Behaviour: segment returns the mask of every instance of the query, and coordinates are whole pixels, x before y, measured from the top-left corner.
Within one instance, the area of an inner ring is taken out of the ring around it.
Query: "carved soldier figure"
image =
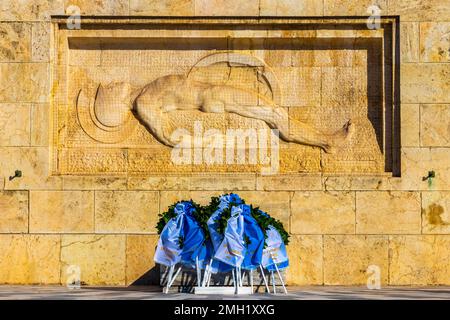
[[[180,141],[175,141],[168,135],[163,130],[167,117],[167,113],[179,110],[197,110],[210,113],[234,113],[244,117],[256,119],[264,121],[270,128],[279,130],[280,136],[284,141],[320,147],[327,152],[332,152],[334,148],[342,144],[351,137],[355,127],[350,120],[339,130],[333,134],[324,134],[304,123],[289,118],[288,113],[285,109],[277,105],[270,99],[253,91],[226,85],[217,85],[191,80],[181,75],[169,75],[157,79],[144,87],[132,104],[132,111],[136,116],[156,138],[160,143],[173,147]],[[294,134],[289,131],[289,125],[295,126]]]

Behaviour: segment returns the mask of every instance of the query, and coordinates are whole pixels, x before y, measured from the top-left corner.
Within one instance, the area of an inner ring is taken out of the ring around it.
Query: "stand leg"
[[[169,291],[170,283],[172,282],[172,278],[175,265],[171,265],[169,270],[168,279],[166,287],[166,293],[165,291],[166,295]]]
[[[210,264],[207,264],[203,277],[202,286],[205,287],[206,285],[207,280],[209,272]]]
[[[196,263],[197,279],[197,286],[200,287],[201,285],[201,272],[199,264],[198,257],[196,257]]]
[[[276,270],[283,288],[285,294],[287,294],[287,290],[285,286],[284,282],[281,275],[276,262],[274,260],[272,255],[271,253],[271,257],[275,265]]]
[[[250,275],[250,282],[252,294],[253,294],[254,291],[253,286],[253,269],[250,269],[249,273]]]
[[[276,287],[275,282],[274,271],[271,271],[271,275],[272,283],[274,294],[276,294]]]
[[[239,293],[238,292],[237,286],[237,282],[235,278],[235,271],[236,270],[232,269],[232,275],[233,283],[235,290],[235,294]]]
[[[262,265],[258,266],[260,267],[261,274],[263,278],[265,285],[267,294],[268,293],[270,293],[270,291],[267,280],[265,276],[264,271]]]
[[[176,279],[176,278],[180,272],[182,268],[182,266],[180,266],[175,274],[176,275],[173,275],[172,279],[168,287],[170,288],[173,284]]]

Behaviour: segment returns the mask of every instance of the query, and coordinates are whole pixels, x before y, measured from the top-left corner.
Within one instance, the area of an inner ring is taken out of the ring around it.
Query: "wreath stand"
[[[247,270],[249,272],[250,286],[244,286],[242,279],[243,271],[240,267],[236,267],[231,270],[233,285],[233,287],[227,286],[210,286],[211,277],[212,275],[211,268],[212,260],[208,263],[202,276],[202,272],[199,263],[198,258],[196,258],[196,269],[195,267],[197,281],[197,285],[194,289],[194,294],[202,294],[245,295],[254,294],[253,269]],[[173,265],[169,268],[167,286],[162,290],[167,294],[169,293],[169,289],[173,284],[176,278],[182,269],[182,265],[180,265],[175,273],[175,265]],[[286,287],[279,269],[271,251],[270,255],[274,263],[275,268],[283,289],[285,295],[288,293]],[[266,292],[270,294],[270,289],[265,275],[263,266],[260,263],[259,268],[265,286]],[[274,270],[270,271],[273,290],[273,294],[277,294],[276,287]]]

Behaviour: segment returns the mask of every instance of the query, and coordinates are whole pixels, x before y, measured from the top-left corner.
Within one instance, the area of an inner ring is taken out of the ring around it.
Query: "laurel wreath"
[[[284,227],[281,221],[271,217],[259,209],[259,207],[254,207],[250,204],[251,214],[263,231],[265,239],[264,247],[266,247],[267,237],[267,231],[270,226],[274,227],[279,233],[285,245],[289,244],[289,238],[290,236]],[[210,240],[210,235],[207,223],[211,216],[218,209],[220,202],[220,197],[212,197],[210,203],[203,207],[192,200],[188,200],[194,208],[193,215],[205,234],[205,241]],[[217,226],[217,231],[222,235],[224,235],[227,226],[228,220],[231,216],[231,208],[240,204],[245,204],[245,200],[241,198],[241,203],[230,201],[227,207],[224,208],[216,220]],[[172,219],[176,217],[174,210],[178,202],[169,206],[168,210],[158,215],[159,217],[156,227],[158,234],[161,234],[166,224]],[[244,235],[244,240],[246,245],[250,244],[250,241],[247,235]],[[182,247],[184,238],[183,240],[181,236],[179,240],[180,247]]]

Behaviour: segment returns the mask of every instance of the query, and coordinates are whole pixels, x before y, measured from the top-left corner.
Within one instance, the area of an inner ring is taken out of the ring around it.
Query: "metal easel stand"
[[[273,254],[271,251],[270,254],[271,258],[274,263],[275,268],[281,283],[285,294],[288,294],[285,284],[278,267],[276,262],[273,256]],[[272,269],[271,274],[273,290],[273,294],[276,294],[276,289],[274,272]]]
[[[175,265],[173,265],[169,267],[167,284],[164,291],[166,294],[169,293],[169,290],[176,278],[180,272],[182,268],[182,265],[179,266],[175,274],[174,273]]]
[[[194,290],[194,294],[228,294],[232,295],[237,294],[254,294],[253,277],[253,270],[250,270],[250,287],[243,285],[242,271],[241,267],[235,267],[231,270],[233,285],[233,287],[227,286],[210,286],[212,271],[211,264],[212,266],[212,258],[205,268],[203,275],[203,279],[201,279],[201,272],[199,266],[197,265],[197,270],[198,278],[197,285]],[[265,279],[266,289],[268,286]],[[264,280],[265,278],[263,274]]]

